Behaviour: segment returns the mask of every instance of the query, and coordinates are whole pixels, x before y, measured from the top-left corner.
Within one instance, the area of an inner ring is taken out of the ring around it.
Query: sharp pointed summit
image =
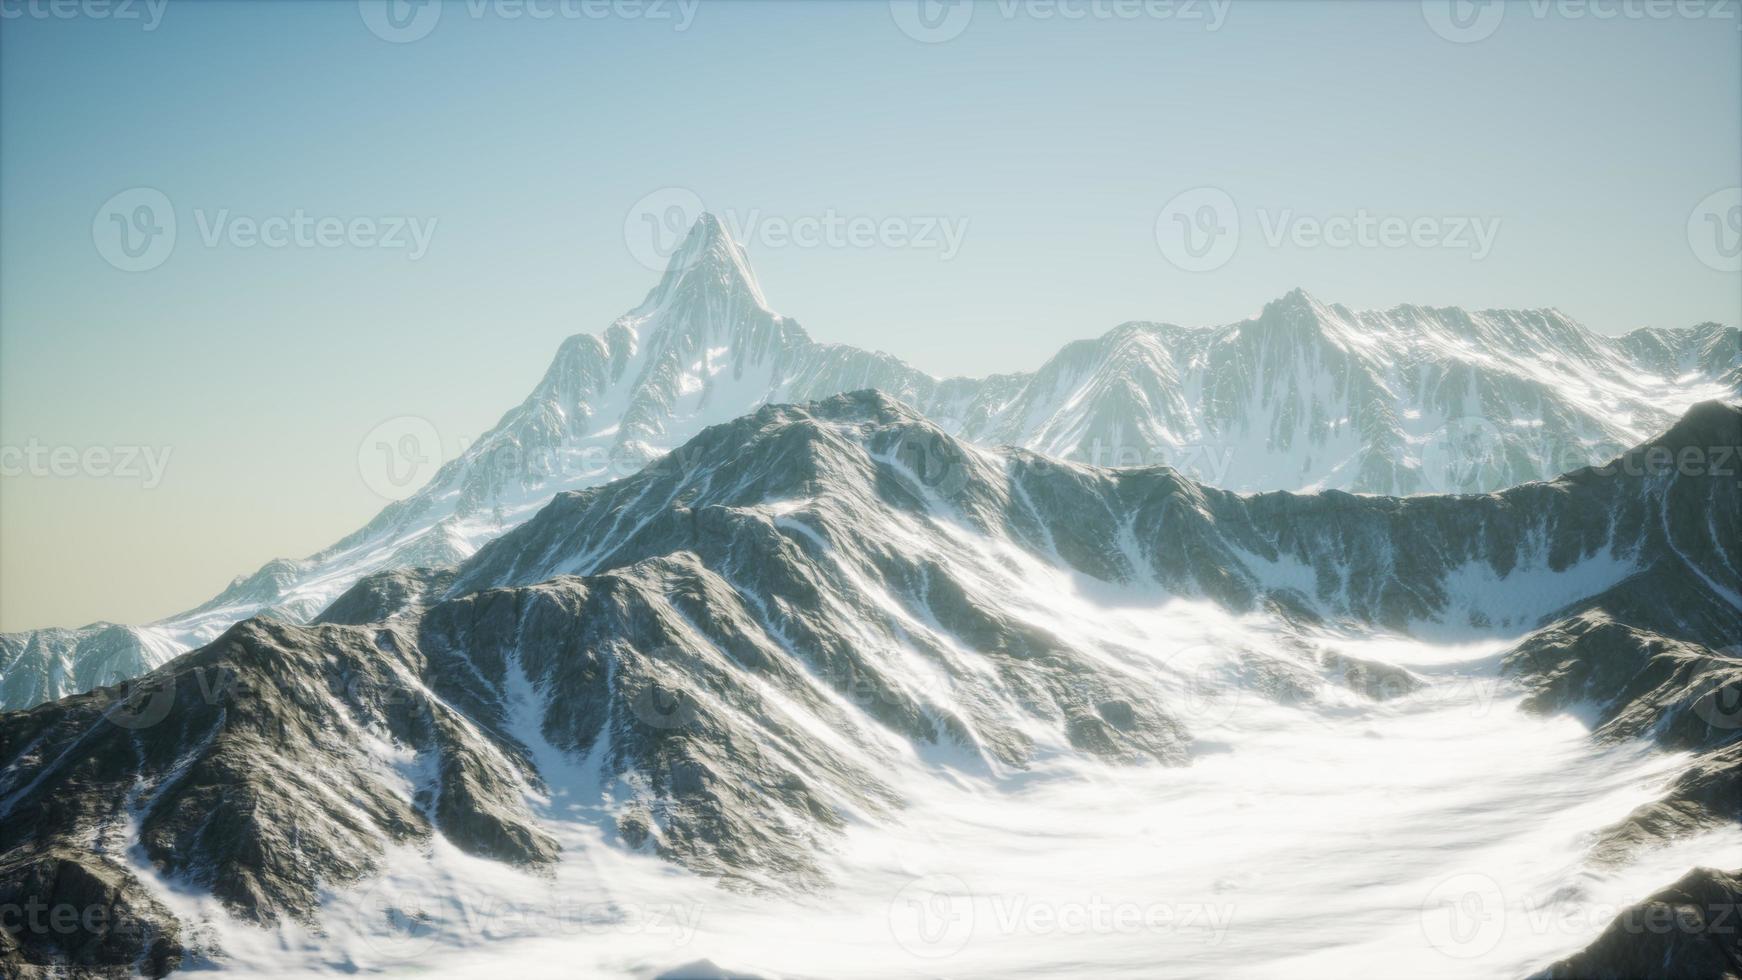
[[[693,223],[682,241],[673,252],[661,280],[643,304],[643,309],[666,302],[688,289],[718,290],[728,294],[741,293],[758,308],[768,310],[767,303],[742,246],[734,240],[722,221],[714,213],[704,211]]]
[[[1541,312],[1413,308],[1357,312],[1293,289],[1242,322],[1196,330],[1139,321],[1066,346],[1035,372],[941,380],[888,355],[840,344],[813,342],[797,322],[770,310],[742,249],[719,216],[702,212],[686,231],[654,290],[602,332],[569,337],[528,397],[413,495],[386,507],[368,525],[305,560],[275,562],[194,610],[134,629],[43,630],[0,635],[0,707],[19,708],[137,675],[257,614],[305,623],[364,575],[384,570],[458,562],[532,516],[559,491],[588,489],[631,475],[704,430],[774,403],[804,402],[874,388],[921,412],[950,435],[984,446],[1014,445],[1059,458],[1121,466],[1169,464],[1201,482],[1233,490],[1347,490],[1383,494],[1496,489],[1573,470],[1660,431],[1696,400],[1735,400],[1742,383],[1742,346],[1733,327],[1656,330],[1610,339]],[[1472,429],[1485,436],[1479,459],[1447,461],[1447,435]]]
[[[1266,320],[1277,316],[1287,325],[1298,326],[1325,322],[1335,318],[1334,310],[1301,287],[1296,287],[1280,297],[1267,303],[1259,317]]]

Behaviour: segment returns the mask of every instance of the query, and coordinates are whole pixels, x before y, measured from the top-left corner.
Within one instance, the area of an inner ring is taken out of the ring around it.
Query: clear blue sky
[[[1447,41],[1415,2],[1234,2],[1220,24],[1063,2],[1086,17],[1044,18],[1044,4],[981,5],[956,38],[927,44],[906,35],[886,2],[707,2],[683,31],[672,16],[567,17],[511,18],[515,0],[450,4],[420,40],[392,44],[372,32],[356,2],[169,2],[151,31],[144,0],[135,19],[45,16],[45,1],[4,0],[0,59],[0,445],[169,446],[174,454],[159,486],[121,479],[0,476],[0,629],[153,618],[193,604],[272,556],[307,554],[358,526],[383,504],[356,474],[357,443],[381,419],[410,414],[432,419],[454,453],[526,393],[564,335],[601,330],[655,280],[625,240],[626,217],[651,192],[683,187],[717,211],[779,223],[817,216],[940,218],[965,229],[959,250],[747,244],[770,302],[820,338],[885,349],[937,374],[1033,368],[1062,343],[1137,318],[1202,325],[1239,319],[1295,285],[1358,308],[1402,303],[1558,307],[1602,332],[1740,319],[1742,278],[1704,264],[1689,243],[1688,217],[1709,194],[1742,183],[1742,36],[1735,19],[1572,18],[1519,4],[1480,42]],[[402,249],[206,246],[199,220],[289,216],[299,209],[313,218],[408,217],[436,224],[421,258]],[[1260,223],[1357,215],[1498,220],[1492,249],[1270,245]],[[1177,193],[1219,187],[1240,211],[1240,249],[1212,272],[1177,269],[1156,245],[1156,216]],[[120,272],[95,247],[93,222],[110,196],[140,186],[162,192],[179,220],[175,250],[150,272]]]

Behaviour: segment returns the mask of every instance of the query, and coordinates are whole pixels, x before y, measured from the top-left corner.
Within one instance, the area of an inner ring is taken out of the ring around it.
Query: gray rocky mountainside
[[[1742,902],[1742,871],[1726,872],[1699,867],[1642,902],[1623,911],[1591,946],[1538,974],[1538,980],[1633,980],[1651,977],[1700,978],[1704,980],[1737,980],[1742,977],[1742,940],[1734,923]]]
[[[527,398],[413,495],[390,505],[364,527],[306,559],[273,561],[197,608],[142,627],[106,624],[0,635],[0,707],[19,708],[139,675],[254,614],[305,623],[359,579],[380,570],[454,563],[531,516],[559,491],[583,489],[629,475],[702,431],[771,403],[803,402],[870,387],[885,391],[959,439],[983,446],[1020,446],[1051,457],[1116,467],[1167,464],[1208,485],[1248,491],[1337,489],[1376,494],[1484,492],[1556,475],[1612,457],[1667,427],[1692,403],[1742,393],[1742,333],[1713,323],[1682,329],[1643,329],[1616,339],[1591,332],[1556,310],[1468,310],[1411,306],[1363,313],[1292,291],[1241,322],[1203,329],[1137,321],[1066,346],[1036,371],[983,378],[937,379],[886,354],[812,340],[798,323],[771,310],[743,252],[711,215],[701,218],[644,301],[601,333],[569,338]]]
[[[561,860],[558,829],[574,817],[543,803],[560,767],[616,847],[648,852],[734,887],[797,892],[830,888],[823,856],[851,823],[895,820],[906,802],[885,766],[903,751],[972,771],[1018,772],[1042,757],[1072,753],[1127,766],[1186,766],[1194,755],[1193,727],[1163,675],[1136,672],[1137,654],[1036,625],[1024,584],[1047,574],[1163,598],[1190,596],[1291,629],[1380,629],[1424,635],[1529,634],[1505,656],[1505,668],[1545,712],[1576,704],[1601,713],[1598,739],[1658,739],[1699,753],[1682,778],[1614,827],[1593,828],[1608,859],[1738,817],[1735,643],[1742,609],[1741,410],[1718,402],[1698,405],[1659,438],[1598,467],[1486,495],[1375,497],[1340,492],[1239,494],[1202,485],[1167,467],[1106,469],[961,441],[888,394],[861,391],[800,406],[771,406],[711,428],[624,480],[564,494],[451,569],[386,571],[364,579],[307,625],[255,617],[135,680],[0,716],[0,901],[104,908],[100,927],[0,933],[0,963],[9,975],[162,973],[224,956],[170,908],[161,887],[212,895],[243,922],[320,924],[323,894],[378,875],[390,849],[435,841],[535,874]],[[1240,678],[1329,677],[1377,698],[1385,665],[1328,665],[1288,646],[1237,652]]]

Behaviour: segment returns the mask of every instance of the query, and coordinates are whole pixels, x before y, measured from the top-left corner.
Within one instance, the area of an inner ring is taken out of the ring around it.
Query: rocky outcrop
[[[1605,468],[1488,495],[1399,499],[1333,493],[1240,495],[1201,486],[1166,468],[1107,470],[958,442],[893,398],[868,391],[803,406],[775,406],[713,428],[634,477],[557,498],[453,571],[388,572],[361,582],[310,626],[253,619],[139,680],[0,717],[0,857],[15,895],[47,902],[62,874],[37,870],[44,854],[72,855],[149,929],[6,947],[9,968],[112,954],[168,964],[188,952],[175,916],[148,903],[150,878],[213,894],[235,918],[258,923],[317,918],[320,892],[375,874],[392,848],[427,848],[434,837],[537,877],[559,856],[546,799],[593,800],[610,839],[743,888],[801,890],[826,883],[824,855],[852,820],[883,820],[903,806],[881,752],[946,753],[958,767],[1009,774],[1059,752],[1128,764],[1183,764],[1194,736],[1159,689],[1107,664],[1110,651],[1048,629],[1024,609],[1053,599],[1021,591],[1032,574],[1203,599],[1286,622],[1478,635],[1497,628],[1538,630],[1507,662],[1543,710],[1597,704],[1600,738],[1652,737],[1708,752],[1666,805],[1694,807],[1636,823],[1637,834],[1663,838],[1720,815],[1735,772],[1734,742],[1713,733],[1705,698],[1735,674],[1708,644],[1740,587],[1735,478],[1690,466],[1655,467],[1648,446]],[[1317,677],[1379,700],[1411,690],[1409,672],[1312,651],[1242,651],[1238,666],[1261,697],[1297,699]],[[1667,449],[1726,444],[1742,411],[1703,405],[1663,438]]]
[[[1742,871],[1722,871],[1698,867],[1670,886],[1622,912],[1587,949],[1558,962],[1537,976],[1542,980],[1737,980],[1742,977],[1742,927],[1736,920],[1742,913]]]
[[[1112,467],[1172,466],[1195,481],[1236,491],[1338,489],[1364,493],[1484,493],[1602,462],[1668,425],[1697,397],[1742,397],[1742,333],[1712,323],[1684,330],[1641,330],[1620,339],[1596,335],[1555,310],[1509,311],[1401,306],[1385,311],[1356,311],[1294,290],[1239,323],[1199,329],[1136,321],[1067,345],[1035,371],[982,378],[937,379],[887,354],[813,341],[797,322],[770,309],[743,251],[712,216],[702,216],[644,301],[601,332],[568,338],[528,397],[409,498],[391,503],[365,526],[306,560],[275,560],[199,607],[143,628],[95,626],[0,636],[0,707],[17,708],[136,676],[254,614],[305,622],[361,578],[381,570],[458,563],[487,541],[530,517],[556,492],[598,486],[629,475],[703,431],[771,403],[810,401],[875,387],[920,413],[953,438],[983,446],[1019,446],[1049,458]]]

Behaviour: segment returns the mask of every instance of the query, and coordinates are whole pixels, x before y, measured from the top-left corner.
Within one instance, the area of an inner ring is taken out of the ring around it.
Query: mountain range
[[[1117,467],[1165,464],[1208,485],[1239,491],[1336,489],[1369,494],[1488,492],[1600,462],[1664,429],[1694,402],[1742,394],[1742,337],[1735,328],[1642,329],[1615,339],[1593,333],[1555,310],[1483,311],[1403,306],[1384,312],[1356,312],[1295,290],[1240,323],[1200,330],[1144,321],[1124,324],[1097,339],[1072,342],[1034,373],[939,380],[886,354],[813,341],[797,323],[771,311],[742,251],[712,215],[702,216],[645,300],[602,333],[567,339],[531,394],[417,493],[390,505],[364,527],[304,560],[274,560],[193,610],[138,627],[107,623],[0,634],[0,708],[18,709],[140,675],[253,615],[306,623],[362,577],[381,570],[455,564],[530,517],[556,492],[591,487],[634,473],[705,429],[770,404],[803,402],[861,389],[879,389],[919,412],[953,437],[984,446],[1018,446],[1060,459]]]
[[[0,933],[0,962],[20,977],[68,963],[93,976],[304,959],[297,936],[318,936],[325,969],[373,970],[414,948],[462,958],[476,945],[529,939],[508,926],[468,929],[456,897],[501,878],[505,896],[599,886],[606,860],[682,869],[657,881],[663,895],[691,880],[725,883],[719,903],[826,902],[831,889],[885,866],[865,841],[937,818],[944,793],[1008,801],[971,832],[991,836],[1055,780],[1069,788],[1075,814],[1119,806],[1087,772],[1128,787],[1166,819],[1189,820],[1191,779],[1262,771],[1275,753],[1404,750],[1412,764],[1371,770],[1383,787],[1365,821],[1436,830],[1437,847],[1513,889],[1526,865],[1555,909],[1597,907],[1619,868],[1654,874],[1693,853],[1732,853],[1742,838],[1742,723],[1728,698],[1742,678],[1734,647],[1742,611],[1742,409],[1713,401],[1695,406],[1662,435],[1599,466],[1485,495],[1244,494],[1202,485],[1166,466],[1110,468],[960,440],[891,395],[867,390],[800,405],[769,405],[702,432],[629,477],[555,497],[455,566],[375,571],[307,624],[253,617],[143,677],[0,717],[0,904],[100,907],[104,928]],[[1430,872],[1395,841],[1313,823],[1317,794],[1277,772],[1255,787],[1287,805],[1210,812],[1216,824],[1315,827],[1256,859],[1220,855],[1209,878],[1183,863],[1158,888],[1235,902],[1230,938],[1174,961],[1145,946],[1108,969],[1140,976],[1231,967],[1312,972],[1288,956],[1331,955],[1341,937],[1289,883],[1314,862],[1372,903],[1342,919],[1368,934],[1439,912],[1408,885]],[[1392,948],[1397,971],[1600,976],[1670,955],[1674,970],[1736,961],[1733,933],[1595,934],[1518,936],[1483,960]],[[1459,792],[1506,792],[1511,807],[1421,801],[1451,757],[1420,756],[1459,717],[1461,740],[1498,727],[1531,740],[1489,758]],[[352,905],[374,882],[434,881],[441,902]],[[1734,873],[1704,870],[1654,902],[1692,893],[1735,903]],[[1479,718],[1433,693],[1492,682],[1494,704]],[[1168,832],[1156,861],[1178,862],[1219,842]],[[885,960],[792,975],[888,975]],[[1498,838],[1522,850],[1483,859]],[[1573,738],[1550,720],[1582,716]]]
[[[887,355],[818,342],[769,308],[739,246],[704,216],[645,301],[601,334],[570,337],[529,397],[423,487],[323,553],[270,564],[195,610],[140,628],[105,624],[0,637],[0,973],[21,978],[153,976],[206,967],[256,977],[365,972],[693,977],[1002,975],[1023,968],[1131,976],[1742,976],[1733,914],[1742,893],[1742,361],[1737,330],[1712,325],[1600,337],[1554,311],[1351,310],[1293,291],[1244,321],[1210,329],[1135,322],[1066,347],[1034,373],[937,380]]]

